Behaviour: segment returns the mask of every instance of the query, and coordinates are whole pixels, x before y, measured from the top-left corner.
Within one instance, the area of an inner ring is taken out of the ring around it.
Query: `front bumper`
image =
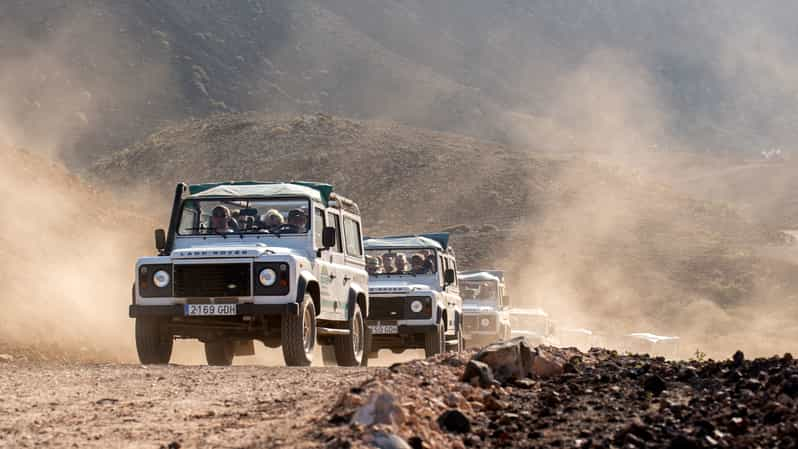
[[[295,303],[277,304],[247,304],[237,304],[237,316],[295,315],[299,314],[299,304]],[[186,317],[184,305],[180,304],[174,305],[138,305],[134,304],[129,306],[129,317],[133,318],[142,317]]]

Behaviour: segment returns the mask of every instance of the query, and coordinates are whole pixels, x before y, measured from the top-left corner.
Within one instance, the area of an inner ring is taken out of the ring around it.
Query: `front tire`
[[[281,336],[284,359],[287,366],[311,366],[316,340],[316,312],[312,297],[306,293],[304,299],[300,307],[300,313],[297,315],[285,315],[282,319],[282,334]]]
[[[211,366],[231,366],[233,361],[235,350],[235,344],[233,341],[225,340],[217,340],[204,343],[207,364]]]
[[[162,320],[150,317],[138,317],[135,321],[135,334],[137,353],[141,364],[168,364],[173,350],[173,338],[165,328],[166,323]]]
[[[355,304],[351,319],[348,323],[349,335],[336,337],[334,346],[336,359],[340,366],[360,366],[364,358],[366,347],[366,334],[364,321],[362,313],[358,304]]]
[[[445,335],[442,323],[438,323],[434,332],[425,334],[425,356],[430,357],[444,352],[445,344]]]
[[[465,348],[465,342],[463,337],[462,324],[461,320],[457,318],[456,322],[456,326],[454,343],[448,344],[447,343],[448,349],[457,352],[462,352]]]

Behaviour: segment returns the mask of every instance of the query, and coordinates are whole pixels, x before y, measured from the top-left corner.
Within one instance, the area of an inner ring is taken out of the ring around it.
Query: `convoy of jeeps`
[[[156,256],[142,257],[136,263],[129,316],[135,319],[135,342],[141,364],[169,364],[175,339],[196,339],[203,343],[208,365],[231,365],[235,356],[255,355],[255,340],[270,348],[281,348],[286,366],[310,366],[318,345],[325,365],[364,366],[384,349],[397,353],[422,348],[427,356],[521,336],[536,344],[568,344],[558,339],[554,324],[543,310],[511,308],[503,272],[494,270],[459,272],[455,253],[445,233],[364,238],[359,208],[355,202],[333,191],[330,184],[307,182],[222,182],[190,185],[181,182],[176,187],[168,229],[155,230]],[[660,341],[672,342],[678,339],[644,334],[649,347]]]

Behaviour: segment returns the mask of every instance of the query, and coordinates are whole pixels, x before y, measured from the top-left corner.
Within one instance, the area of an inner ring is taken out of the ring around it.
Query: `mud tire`
[[[316,342],[316,312],[312,297],[308,294],[306,294],[300,308],[299,314],[295,315],[289,314],[282,316],[281,333],[282,349],[286,366],[299,366],[303,367],[311,365],[313,358],[313,353]]]
[[[425,334],[425,356],[430,357],[444,352],[445,348],[445,332],[442,323],[438,323],[435,331]]]
[[[235,350],[235,342],[227,340],[217,340],[204,343],[206,360],[209,366],[231,366],[233,361]]]
[[[366,351],[366,330],[365,321],[361,311],[359,305],[355,303],[352,318],[348,321],[347,326],[349,331],[349,335],[335,337],[334,343],[335,355],[339,365],[349,367],[356,366],[360,366],[365,357]]]
[[[173,338],[165,329],[165,321],[160,319],[149,317],[138,317],[135,321],[135,334],[136,346],[139,360],[141,364],[168,364],[173,350]]]

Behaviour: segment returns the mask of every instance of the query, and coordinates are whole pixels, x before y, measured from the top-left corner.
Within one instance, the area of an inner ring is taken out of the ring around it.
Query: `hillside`
[[[646,146],[755,152],[778,145],[788,150],[795,136],[795,75],[793,41],[798,10],[792,2],[779,0],[760,7],[744,1],[708,1],[636,2],[609,0],[579,4],[538,0],[523,2],[357,0],[216,2],[211,0],[130,2],[82,0],[59,3],[10,0],[0,5],[0,56],[5,63],[0,86],[6,94],[0,109],[0,127],[14,145],[63,152],[74,167],[85,167],[98,156],[133,143],[167,122],[229,111],[322,112],[369,119],[389,119],[416,126],[547,148],[574,147],[600,148],[608,131],[640,132]],[[574,133],[596,132],[582,142],[571,142]]]
[[[692,198],[642,173],[581,157],[521,152],[496,143],[399,125],[391,122],[349,120],[325,115],[278,116],[254,114],[223,114],[208,120],[195,120],[164,128],[141,142],[94,165],[93,177],[120,191],[146,192],[164,206],[176,180],[196,182],[223,179],[299,179],[328,181],[361,204],[367,234],[451,230],[462,268],[494,266],[510,271],[516,304],[542,305],[556,313],[564,323],[586,323],[603,330],[642,328],[708,337],[718,346],[722,334],[738,343],[742,325],[747,333],[751,326],[770,326],[770,322],[740,322],[755,302],[761,316],[778,317],[786,294],[796,286],[791,266],[758,257],[755,249],[778,242],[778,234],[742,218],[734,208]],[[770,346],[767,342],[748,338],[747,346],[756,352]]]

